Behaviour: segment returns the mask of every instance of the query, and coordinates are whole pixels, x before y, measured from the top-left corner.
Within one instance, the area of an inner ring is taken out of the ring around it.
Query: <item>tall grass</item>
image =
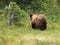
[[[22,25],[18,26],[12,25],[13,26],[8,26],[7,21],[5,20],[0,20],[0,45],[60,45],[60,16],[53,17],[47,16],[48,26],[47,24],[47,29],[44,31],[39,30],[41,29],[32,29],[31,27],[30,18],[28,14],[28,17],[20,22]]]

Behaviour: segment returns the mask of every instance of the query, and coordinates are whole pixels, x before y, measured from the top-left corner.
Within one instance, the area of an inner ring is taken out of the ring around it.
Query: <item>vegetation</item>
[[[60,0],[0,0],[0,45],[60,45]],[[44,31],[39,30],[41,29],[33,29],[31,28],[30,19],[29,15],[31,14],[44,14],[46,16],[48,24],[47,26],[48,26],[46,30]]]

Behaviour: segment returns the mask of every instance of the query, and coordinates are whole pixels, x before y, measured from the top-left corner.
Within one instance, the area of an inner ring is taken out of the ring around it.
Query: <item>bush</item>
[[[19,25],[21,21],[25,20],[27,17],[28,13],[27,13],[19,7],[16,3],[17,2],[9,2],[11,3],[7,6],[6,6],[4,10],[5,10],[5,14],[7,14],[7,17],[10,18],[10,20],[8,19],[9,22],[11,19],[12,18],[13,22],[11,21],[13,24],[18,25]],[[12,17],[12,16],[13,16],[14,17]]]

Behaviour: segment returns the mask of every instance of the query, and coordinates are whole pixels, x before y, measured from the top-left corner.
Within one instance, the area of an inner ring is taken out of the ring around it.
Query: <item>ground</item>
[[[49,22],[48,25],[47,29],[44,31],[39,30],[41,29],[32,29],[29,25],[28,23],[27,25],[18,27],[19,26],[10,26],[4,25],[4,21],[3,24],[0,20],[0,45],[60,45],[60,22],[59,21],[55,22]]]
[[[44,31],[42,31],[38,29],[36,29],[36,30],[31,28],[21,27],[20,28],[18,27],[15,28],[14,26],[12,27],[7,27],[3,28],[5,27],[1,28],[0,29],[0,45],[41,45],[39,44],[44,45],[60,45],[60,31],[58,25],[59,24],[54,24],[52,25],[57,27],[52,28],[50,27],[51,25],[49,27],[52,29],[48,29]],[[55,28],[56,28],[56,29],[55,30]]]

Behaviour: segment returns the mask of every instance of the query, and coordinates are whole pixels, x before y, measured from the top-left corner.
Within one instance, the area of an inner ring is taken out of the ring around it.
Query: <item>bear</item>
[[[30,14],[30,17],[32,28],[36,29],[34,28],[37,28],[43,30],[47,29],[47,21],[46,17],[42,14]]]

